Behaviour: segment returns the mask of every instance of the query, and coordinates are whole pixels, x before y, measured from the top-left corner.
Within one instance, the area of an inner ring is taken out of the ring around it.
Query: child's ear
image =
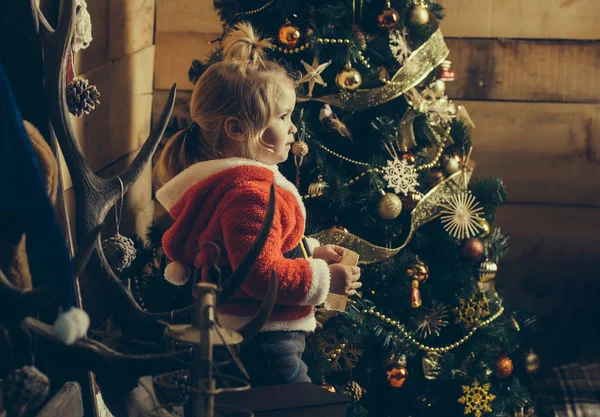
[[[231,116],[226,119],[224,123],[225,133],[232,139],[240,142],[246,140],[246,130],[244,125],[237,117]]]

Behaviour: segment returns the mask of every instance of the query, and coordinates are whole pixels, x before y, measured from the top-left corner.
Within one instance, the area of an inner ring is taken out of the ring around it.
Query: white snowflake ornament
[[[481,227],[478,220],[482,220],[480,216],[484,213],[478,202],[476,201],[474,196],[467,192],[463,192],[452,196],[444,203],[439,205],[443,208],[441,212],[441,221],[446,231],[455,238],[460,239],[468,239],[477,235]]]
[[[391,50],[393,55],[400,64],[402,65],[412,52],[409,46],[406,38],[407,36],[407,32],[406,28],[403,28],[402,31],[398,30],[394,30],[389,33],[389,46]]]
[[[408,163],[408,161],[404,159],[401,160],[396,157],[392,160],[388,160],[387,165],[384,169],[385,173],[383,177],[387,182],[389,188],[392,188],[396,194],[400,193],[407,195],[412,192],[416,192],[416,188],[419,184],[417,180],[418,174],[414,166]]]
[[[73,36],[73,45],[72,43],[73,50],[76,54],[80,50],[85,49],[89,46],[92,40],[92,30],[91,17],[87,8],[87,4],[85,0],[76,0],[76,13],[75,32]]]

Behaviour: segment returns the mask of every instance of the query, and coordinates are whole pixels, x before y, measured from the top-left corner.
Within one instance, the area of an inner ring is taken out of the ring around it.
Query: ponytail
[[[235,62],[239,67],[240,72],[244,75],[246,75],[248,68],[263,68],[266,64],[266,50],[275,48],[270,39],[261,39],[250,24],[245,22],[240,22],[235,25],[233,30],[224,37],[222,44],[224,58],[223,62]]]
[[[178,132],[169,139],[161,153],[153,170],[154,183],[159,187],[163,185],[182,171],[193,164],[202,161],[213,159],[219,157],[214,150],[207,146],[197,123],[192,122],[188,128]]]

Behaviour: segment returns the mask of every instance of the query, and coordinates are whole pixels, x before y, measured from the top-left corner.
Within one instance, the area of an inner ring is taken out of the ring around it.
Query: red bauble
[[[481,259],[484,253],[484,246],[480,239],[473,238],[465,241],[461,250],[461,256],[467,259],[474,261]]]

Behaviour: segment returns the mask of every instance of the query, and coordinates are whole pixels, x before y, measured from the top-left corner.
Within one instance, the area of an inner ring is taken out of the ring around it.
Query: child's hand
[[[341,262],[344,253],[346,249],[342,247],[335,245],[329,244],[325,245],[316,247],[313,251],[313,257],[324,260],[329,264],[333,263],[337,263]]]
[[[356,290],[362,286],[362,282],[358,282],[361,272],[359,266],[348,266],[337,264],[329,265],[331,279],[330,288],[331,293],[350,296],[356,294]]]

